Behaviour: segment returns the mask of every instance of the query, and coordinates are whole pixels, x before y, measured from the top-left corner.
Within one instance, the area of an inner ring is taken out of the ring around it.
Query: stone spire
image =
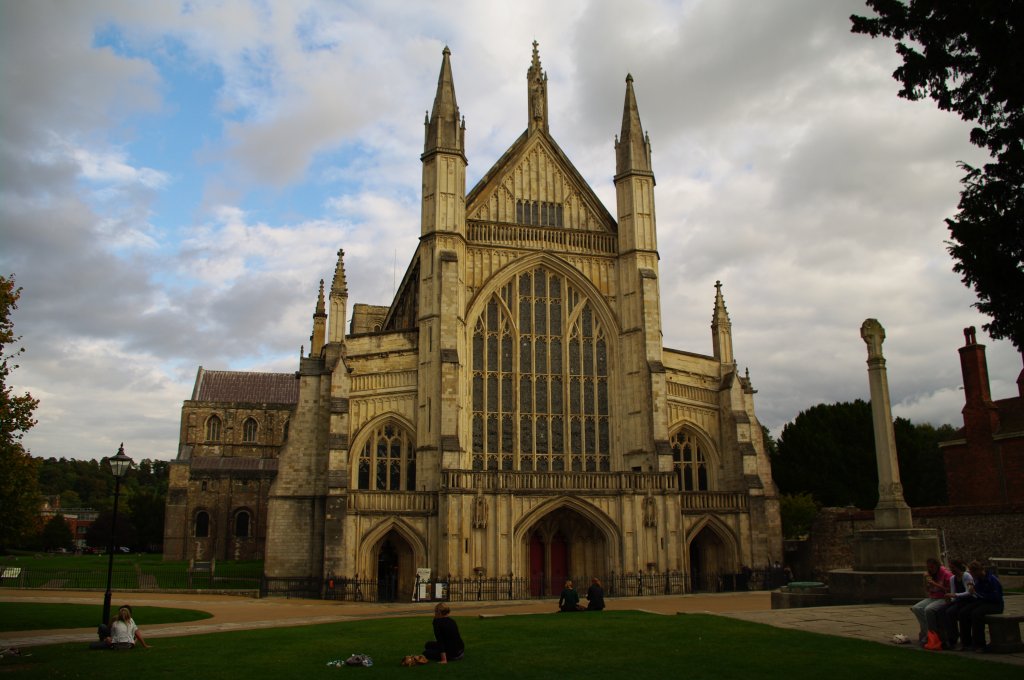
[[[535,39],[533,46],[532,61],[527,73],[528,89],[528,130],[532,131],[538,129],[546,133],[549,131],[548,120],[547,75],[542,69],[538,49],[538,43]]]
[[[342,342],[344,338],[344,328],[346,319],[348,294],[344,263],[344,249],[338,249],[338,258],[330,292],[330,302],[329,331],[327,339],[328,343]],[[319,304],[322,304],[323,290],[321,286],[321,299]]]
[[[326,333],[327,314],[325,309],[324,288],[324,280],[320,279],[318,298],[315,311],[313,315],[313,330],[311,336],[311,356],[319,356],[324,344]]]
[[[713,356],[722,363],[729,364],[734,363],[731,332],[731,323],[724,300],[722,292],[722,285],[720,281],[716,281],[715,286],[716,290],[713,317],[711,326],[713,338]]]
[[[450,49],[446,46],[442,51],[443,56],[433,108],[425,122],[425,133],[424,156],[432,152],[441,151],[455,152],[464,155],[465,122],[461,119],[456,99],[450,60]]]
[[[631,172],[652,172],[650,142],[649,137],[643,132],[633,87],[633,78],[629,73],[626,78],[626,90],[621,131],[615,145],[616,151],[616,174],[620,175]]]
[[[344,262],[344,250],[340,248],[337,252],[338,257],[330,293],[331,297],[341,296],[348,297],[347,285]]]

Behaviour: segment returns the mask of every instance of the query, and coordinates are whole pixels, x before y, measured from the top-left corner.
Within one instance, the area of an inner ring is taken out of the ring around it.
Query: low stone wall
[[[993,557],[1024,557],[1024,533],[1019,528],[1024,525],[1024,504],[1013,505],[920,507],[912,509],[915,527],[936,529],[946,555],[966,561],[977,559],[983,561]],[[823,508],[812,526],[809,539],[802,541],[786,541],[786,561],[798,579],[827,581],[829,571],[840,569],[851,569],[853,565],[852,537],[854,532],[874,528],[872,511],[852,508]]]

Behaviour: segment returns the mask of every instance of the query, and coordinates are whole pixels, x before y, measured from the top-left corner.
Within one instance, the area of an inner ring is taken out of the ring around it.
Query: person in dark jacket
[[[463,659],[464,653],[464,644],[455,621],[449,617],[450,609],[448,605],[442,602],[435,607],[433,620],[432,624],[435,640],[426,642],[423,654],[429,659],[437,661],[442,664]]]
[[[587,611],[600,611],[605,608],[604,593],[600,580],[596,577],[592,577],[592,582],[587,591],[588,604]]]
[[[571,580],[566,580],[564,588],[560,596],[558,605],[560,612],[573,612],[580,611],[579,600],[579,595],[574,588]]]
[[[964,651],[973,646],[975,651],[985,651],[985,616],[989,614],[998,614],[1004,611],[1003,590],[1000,582],[992,571],[983,569],[980,562],[976,560],[970,563],[968,569],[974,580],[974,584],[968,588],[972,596],[968,604],[963,607],[958,614],[962,642]]]

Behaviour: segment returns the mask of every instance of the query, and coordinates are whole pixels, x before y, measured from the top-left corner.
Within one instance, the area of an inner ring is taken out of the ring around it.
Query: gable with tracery
[[[566,157],[547,135],[541,134],[527,138],[520,138],[467,196],[466,219],[517,225],[615,233],[614,220]]]

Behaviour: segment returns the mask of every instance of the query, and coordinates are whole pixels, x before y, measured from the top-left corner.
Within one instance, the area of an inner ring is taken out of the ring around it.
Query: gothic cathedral
[[[637,573],[729,574],[782,559],[779,506],[748,377],[738,373],[721,285],[715,283],[710,355],[663,348],[653,166],[649,138],[642,128],[631,76],[627,76],[621,130],[615,143],[616,216],[611,215],[550,135],[546,79],[535,43],[527,78],[528,127],[467,194],[464,121],[458,110],[449,50],[444,48],[434,105],[424,124],[421,237],[390,307],[354,304],[351,327],[344,329],[349,299],[342,250],[326,300],[322,282],[313,322],[312,343],[294,375],[200,371],[194,395],[183,407],[181,445],[169,488],[165,554],[181,558],[264,557],[268,591],[316,590],[326,577],[397,578],[398,597],[411,595],[418,568],[454,578],[505,576],[528,577],[534,594],[558,593],[565,578]],[[220,397],[199,383],[223,382]]]

